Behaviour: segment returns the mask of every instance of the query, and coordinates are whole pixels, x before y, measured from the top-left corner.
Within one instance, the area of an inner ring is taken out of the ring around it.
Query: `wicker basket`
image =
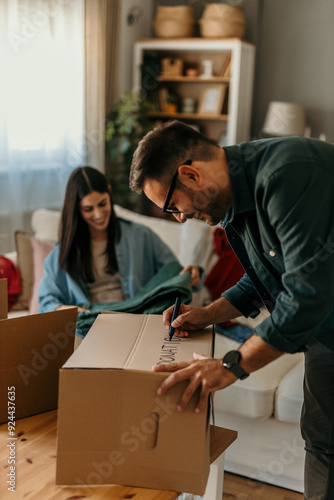
[[[204,9],[202,17],[199,21],[200,27],[200,32],[201,36],[211,38],[215,37],[220,38],[232,38],[234,37],[241,38],[245,35],[246,23],[242,9],[238,7],[225,4],[207,4]]]
[[[192,37],[194,34],[195,20],[193,7],[187,6],[171,6],[173,7],[158,6],[154,23],[154,29],[156,37],[161,38],[175,38]]]

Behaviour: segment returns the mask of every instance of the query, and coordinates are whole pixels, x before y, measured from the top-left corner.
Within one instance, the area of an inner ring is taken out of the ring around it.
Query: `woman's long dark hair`
[[[111,209],[111,214],[107,230],[107,244],[106,253],[108,257],[108,262],[106,271],[112,273],[118,269],[115,251],[115,242],[119,240],[120,236],[120,229],[118,220],[114,212],[113,203],[111,194],[106,177],[100,171],[88,166],[76,168],[72,173],[68,181],[61,217],[61,221],[59,234],[60,240],[59,267],[67,272],[75,281],[88,283],[94,281],[92,266],[92,257],[90,241],[91,237],[87,223],[83,219],[80,212],[80,201],[87,195],[94,191],[101,193],[101,194],[108,193],[110,197]]]

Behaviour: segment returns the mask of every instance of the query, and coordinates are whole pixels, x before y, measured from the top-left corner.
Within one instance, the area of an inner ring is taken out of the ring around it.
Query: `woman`
[[[154,232],[145,226],[116,217],[113,207],[110,187],[105,176],[99,171],[91,167],[80,167],[73,171],[68,182],[61,216],[60,241],[46,258],[44,266],[44,274],[39,287],[39,312],[48,312],[88,302],[112,302],[125,300],[134,297],[140,290],[157,272],[163,265],[177,260],[171,251]],[[190,271],[193,288],[200,284],[200,269],[194,266],[187,266],[181,273]],[[79,307],[78,312],[84,312],[88,310]]]

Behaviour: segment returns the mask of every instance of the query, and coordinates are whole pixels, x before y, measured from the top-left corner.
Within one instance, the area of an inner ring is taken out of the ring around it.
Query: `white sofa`
[[[246,380],[237,382],[226,389],[215,394],[214,405],[215,423],[220,426],[238,430],[238,440],[226,451],[225,470],[264,482],[299,491],[303,491],[303,472],[304,450],[299,428],[299,421],[302,403],[303,353],[284,355],[267,366],[250,375]],[[208,272],[216,260],[213,247],[213,228],[200,221],[190,220],[183,225],[134,213],[117,206],[116,210],[118,215],[147,225],[161,237],[172,249],[182,265],[193,264],[201,265]],[[59,212],[40,209],[33,213],[31,224],[34,232],[35,242],[56,242],[59,219]],[[230,349],[237,348],[238,342],[216,333],[215,357],[220,358]],[[201,306],[210,300],[208,290],[204,289],[195,295],[192,304]],[[238,322],[252,327],[264,318],[267,313],[263,312],[255,321],[239,317]],[[9,312],[9,317],[28,314],[28,310],[18,310]],[[8,257],[18,264],[16,253],[12,252]],[[33,289],[33,283],[29,283],[29,287]]]

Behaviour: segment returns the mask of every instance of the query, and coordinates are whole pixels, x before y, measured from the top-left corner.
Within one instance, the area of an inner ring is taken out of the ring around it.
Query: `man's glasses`
[[[168,191],[162,211],[162,212],[167,213],[180,213],[179,209],[173,208],[169,208],[169,204],[175,189],[177,177],[178,177],[178,173],[179,167],[178,167],[173,177]],[[183,165],[191,165],[193,160],[189,160],[185,162],[184,161]]]

